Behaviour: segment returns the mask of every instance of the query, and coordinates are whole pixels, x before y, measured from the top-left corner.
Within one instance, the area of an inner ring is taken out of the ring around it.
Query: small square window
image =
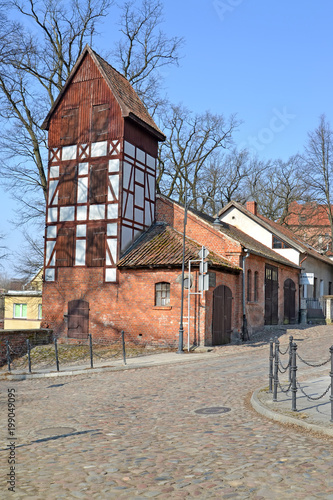
[[[20,303],[18,304],[14,304],[14,308],[13,315],[14,313],[14,318],[27,318],[27,304]]]

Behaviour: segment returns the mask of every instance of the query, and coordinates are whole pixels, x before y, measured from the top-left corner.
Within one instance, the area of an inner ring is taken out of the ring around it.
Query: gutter
[[[244,248],[245,255],[242,256],[242,296],[243,316],[243,320],[241,337],[242,341],[246,341],[249,340],[248,330],[247,325],[246,311],[245,300],[245,262],[246,258],[248,258],[250,254],[250,251],[246,248]]]

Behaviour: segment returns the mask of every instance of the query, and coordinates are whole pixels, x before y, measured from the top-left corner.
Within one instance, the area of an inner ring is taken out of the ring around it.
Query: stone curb
[[[251,404],[255,411],[264,416],[272,420],[274,420],[283,424],[290,424],[299,426],[313,432],[323,434],[328,436],[333,437],[333,428],[326,428],[326,427],[306,422],[282,413],[273,411],[262,404],[258,397],[258,393],[265,389],[261,388],[254,391],[251,397]]]
[[[132,369],[148,368],[156,366],[168,365],[168,364],[191,363],[205,359],[207,355],[216,357],[219,356],[215,353],[208,351],[204,353],[189,355],[179,355],[178,359],[146,359],[150,356],[142,357],[144,361],[133,363],[130,357],[127,361],[131,364],[122,365],[109,365],[93,368],[87,367],[83,369],[78,369],[40,373],[19,373],[15,374],[8,371],[0,374],[0,380],[14,380],[18,381],[36,378],[52,378],[69,376],[96,373],[108,371],[122,371]]]

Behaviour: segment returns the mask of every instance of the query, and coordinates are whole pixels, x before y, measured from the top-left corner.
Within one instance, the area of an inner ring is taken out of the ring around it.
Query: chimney
[[[246,209],[250,212],[255,215],[257,215],[257,202],[255,201],[250,201],[246,202]]]

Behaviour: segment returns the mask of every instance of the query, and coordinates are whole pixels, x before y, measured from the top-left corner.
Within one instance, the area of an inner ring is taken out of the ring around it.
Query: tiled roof
[[[317,203],[313,202],[301,204],[296,202],[292,202],[289,207],[289,214],[286,218],[286,224],[289,226],[330,226],[326,207]]]
[[[139,123],[146,128],[160,140],[165,140],[165,136],[158,127],[150,115],[137,94],[126,78],[104,60],[87,45],[86,45],[70,74],[64,86],[58,96],[55,102],[43,123],[42,128],[48,129],[49,121],[52,115],[64,93],[74,76],[84,56],[85,56],[88,52],[100,70],[104,77],[120,107],[124,118],[129,118]]]
[[[118,267],[122,268],[173,267],[179,267],[182,265],[183,247],[183,235],[166,224],[161,222],[157,222],[150,227],[127,251],[118,262]],[[210,263],[211,267],[221,268],[231,272],[239,272],[241,269],[235,266],[226,259],[210,251],[207,259]],[[202,247],[199,244],[187,238],[185,240],[185,264],[189,260],[198,259],[198,253]]]

